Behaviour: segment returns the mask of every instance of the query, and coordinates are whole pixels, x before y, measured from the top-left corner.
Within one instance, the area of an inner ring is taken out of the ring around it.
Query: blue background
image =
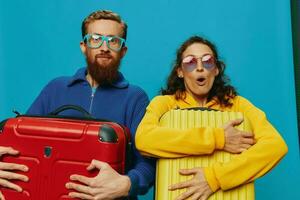
[[[1,120],[15,115],[10,111],[15,108],[23,114],[46,83],[57,76],[66,75],[71,75],[80,67],[85,66],[85,61],[79,48],[79,43],[81,39],[81,22],[90,12],[100,9],[109,9],[119,13],[129,26],[127,43],[128,52],[122,63],[121,70],[130,82],[143,87],[151,98],[155,96],[164,84],[175,57],[175,51],[183,41],[193,34],[199,34],[206,37],[214,42],[218,48],[221,57],[227,65],[227,73],[241,95],[247,98],[260,108],[266,112],[269,119],[282,135],[289,147],[289,152],[281,162],[269,173],[256,181],[256,196],[257,200],[268,199],[300,199],[299,190],[300,170],[298,138],[297,134],[292,42],[290,3],[288,0],[233,0],[229,1],[213,0],[186,0],[182,1],[168,0],[137,1],[87,0],[83,1],[67,0],[36,1],[32,0],[14,0],[6,1],[2,0],[0,4],[0,116]],[[152,191],[141,199],[152,199]]]

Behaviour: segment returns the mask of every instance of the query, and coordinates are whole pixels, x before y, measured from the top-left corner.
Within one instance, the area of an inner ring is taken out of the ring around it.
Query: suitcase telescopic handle
[[[51,115],[59,115],[59,113],[60,113],[67,110],[75,110],[81,113],[82,113],[85,118],[93,119],[92,115],[84,109],[82,107],[74,105],[64,105],[59,107],[53,111],[48,114]]]

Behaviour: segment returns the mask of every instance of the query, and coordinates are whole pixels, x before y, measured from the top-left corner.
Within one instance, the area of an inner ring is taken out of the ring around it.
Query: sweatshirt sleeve
[[[48,114],[49,110],[48,111],[49,103],[49,92],[50,94],[53,89],[50,87],[52,87],[51,83],[53,82],[51,82],[45,86],[38,96],[31,105],[27,111],[26,114],[33,115],[44,115]]]
[[[270,123],[267,119],[264,113],[253,105],[247,100],[239,96],[239,110],[244,113],[251,123],[253,132],[255,136],[256,144],[240,154],[234,155],[234,158],[230,162],[224,163],[217,163],[210,168],[204,169],[206,178],[213,191],[215,191],[219,188],[226,190],[252,181],[262,176],[272,169],[282,158],[287,152],[288,148],[285,142],[275,128]]]
[[[224,145],[224,130],[221,128],[193,128],[181,130],[179,129],[159,126],[159,120],[163,114],[170,110],[174,107],[171,97],[167,96],[159,96],[154,98],[146,109],[146,113],[137,130],[136,137],[136,147],[143,155],[155,157],[164,157],[171,158],[182,157],[188,155],[197,155],[210,154],[216,149],[223,149]]]
[[[135,146],[135,142],[134,140],[137,127],[145,113],[146,106],[148,105],[149,101],[148,97],[142,90],[138,90],[138,92],[132,97],[130,106],[128,104],[128,111],[126,118],[128,122],[127,126],[130,130],[131,134],[132,147],[132,151],[131,160],[132,164],[131,168],[126,175],[130,178],[131,183],[131,187],[129,193],[129,200],[137,195],[141,195],[146,194],[149,189],[153,185],[155,176],[155,168],[156,160],[152,158],[147,158],[142,156],[137,150]]]

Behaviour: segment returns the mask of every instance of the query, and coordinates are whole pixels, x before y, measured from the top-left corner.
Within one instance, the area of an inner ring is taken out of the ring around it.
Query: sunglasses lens
[[[196,67],[197,69],[197,59],[195,57],[191,56],[188,56],[184,58],[182,62],[182,66],[184,69],[185,70],[188,72],[192,72]]]
[[[208,54],[209,55],[204,55],[201,60],[202,63],[204,68],[208,69],[209,70],[213,69],[215,66],[216,65],[215,60],[213,56]]]

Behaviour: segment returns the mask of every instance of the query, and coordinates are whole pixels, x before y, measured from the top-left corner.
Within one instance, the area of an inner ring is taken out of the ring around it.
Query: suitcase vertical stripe
[[[178,173],[179,169],[187,169],[197,167],[205,167],[212,166],[214,163],[219,162],[224,163],[230,161],[235,155],[229,153],[224,151],[214,151],[214,153],[210,155],[197,156],[183,157],[185,158],[168,159],[164,158],[157,161],[156,183],[155,200],[173,200],[186,190],[184,189],[173,191],[168,191],[168,186],[173,184],[191,179],[191,176],[183,176]],[[242,113],[236,112],[225,112],[210,110],[179,109],[178,109],[174,109],[164,114],[160,120],[160,126],[184,129],[198,127],[220,127],[230,120],[241,118],[244,118],[244,122],[235,128],[246,131],[251,131],[250,123],[247,119],[243,117]],[[219,190],[210,196],[209,200],[255,200],[254,191],[254,183],[249,183],[239,187],[225,191]]]

